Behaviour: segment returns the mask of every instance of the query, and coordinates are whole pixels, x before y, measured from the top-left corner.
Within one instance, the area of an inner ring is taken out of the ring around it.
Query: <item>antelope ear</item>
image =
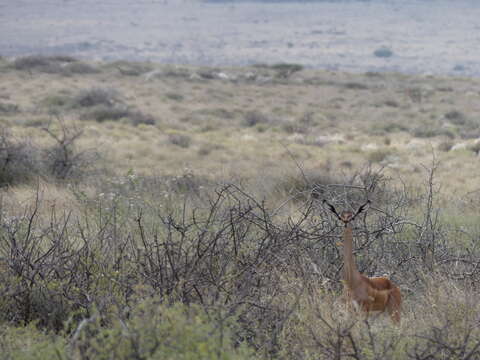
[[[326,205],[331,212],[335,214],[337,218],[341,219],[340,215],[339,215],[333,205],[329,203],[326,199],[323,199],[322,204]]]
[[[371,201],[369,200],[367,200],[366,203],[365,203],[359,207],[355,215],[355,216],[361,213],[362,212],[367,211],[371,203]]]
[[[333,205],[329,203],[326,199],[323,199],[322,204],[327,206],[329,209],[331,211],[335,213],[336,213],[336,210]]]

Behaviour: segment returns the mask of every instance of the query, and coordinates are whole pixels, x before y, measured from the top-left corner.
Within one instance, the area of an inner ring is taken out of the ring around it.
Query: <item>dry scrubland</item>
[[[352,74],[308,70],[292,64],[216,69],[142,63],[85,63],[66,57],[30,57],[13,60],[0,59],[0,190],[0,358],[10,359],[450,359],[480,359],[478,284],[480,274],[478,173],[480,81],[470,79],[423,77],[376,73]],[[364,318],[346,313],[339,299],[342,262],[338,242],[341,228],[319,204],[324,197],[341,207],[354,208],[369,197],[374,207],[356,223],[356,257],[360,270],[369,275],[388,274],[404,293],[403,321],[397,328],[381,315]]]

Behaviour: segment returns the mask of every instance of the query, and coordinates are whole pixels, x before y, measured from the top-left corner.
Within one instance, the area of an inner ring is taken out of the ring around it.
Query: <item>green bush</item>
[[[67,359],[67,341],[58,335],[47,334],[38,330],[32,323],[28,326],[22,327],[10,327],[7,325],[0,325],[0,339],[1,359],[16,360],[57,360]]]
[[[33,324],[19,328],[0,325],[0,348],[2,352],[1,358],[17,360],[37,359],[41,360],[60,359],[125,359],[218,360],[237,360],[254,358],[254,352],[244,344],[232,341],[238,328],[235,318],[230,314],[219,312],[209,314],[197,305],[188,306],[178,303],[169,305],[149,299],[137,304],[127,318],[102,319],[94,310],[91,317],[78,322],[71,334],[68,341],[62,336],[44,333],[36,328]]]
[[[236,325],[234,319],[227,314],[214,312],[209,314],[203,309],[196,305],[188,306],[178,303],[170,305],[164,304],[159,301],[146,300],[134,307],[128,319],[120,320],[114,320],[110,326],[102,326],[101,318],[93,318],[75,333],[73,354],[76,359],[150,359],[195,360],[252,359],[254,353],[243,344],[235,344],[232,339]]]

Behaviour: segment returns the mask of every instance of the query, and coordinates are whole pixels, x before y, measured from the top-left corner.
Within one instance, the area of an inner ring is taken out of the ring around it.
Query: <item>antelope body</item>
[[[369,202],[360,207],[355,214],[348,211],[343,211],[339,216],[333,206],[324,200],[331,210],[344,224],[343,239],[344,274],[344,294],[349,305],[352,304],[356,307],[358,307],[367,313],[374,311],[384,312],[386,309],[395,323],[400,322],[401,294],[400,289],[395,285],[386,277],[368,277],[360,273],[357,269],[353,253],[353,245],[352,222],[358,214],[364,211]]]

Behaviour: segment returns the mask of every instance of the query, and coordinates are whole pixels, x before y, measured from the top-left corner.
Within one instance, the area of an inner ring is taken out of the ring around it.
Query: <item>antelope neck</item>
[[[346,223],[343,234],[344,264],[344,279],[349,287],[352,288],[358,273],[355,262],[353,254],[353,242],[352,227],[351,223]]]

